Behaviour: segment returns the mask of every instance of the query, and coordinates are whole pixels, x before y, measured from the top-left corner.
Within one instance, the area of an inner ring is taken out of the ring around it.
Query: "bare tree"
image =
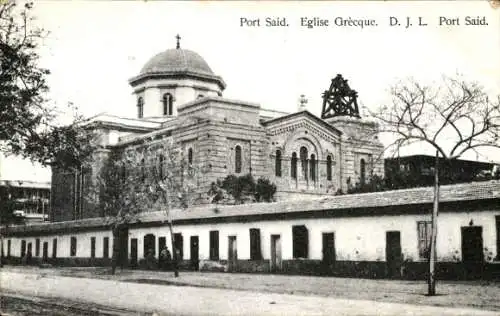
[[[114,274],[118,263],[123,268],[125,258],[121,256],[119,240],[124,230],[136,219],[138,215],[143,209],[144,203],[149,195],[142,184],[142,177],[140,173],[129,169],[133,166],[137,166],[137,155],[130,155],[126,156],[121,152],[111,152],[98,173],[94,185],[89,187],[86,197],[87,201],[101,209],[101,215],[105,216],[110,219],[108,222],[111,227],[113,236],[112,257],[112,274]]]
[[[435,295],[436,289],[435,268],[436,254],[437,221],[439,201],[439,160],[450,161],[472,151],[479,155],[478,149],[486,147],[500,148],[499,138],[500,130],[500,95],[492,99],[481,85],[474,82],[468,82],[458,76],[454,78],[445,77],[441,85],[429,86],[422,85],[413,80],[402,82],[391,88],[392,104],[383,106],[371,114],[379,121],[381,133],[390,133],[395,141],[388,147],[398,149],[417,143],[425,143],[436,151],[436,163],[434,173],[434,202],[432,216],[432,229],[430,247],[429,274],[428,279],[428,295]]]
[[[159,210],[166,213],[171,239],[175,276],[178,276],[178,256],[175,246],[174,233],[171,210],[175,207],[187,208],[195,196],[191,194],[196,186],[194,182],[196,169],[185,158],[184,151],[171,140],[162,140],[161,142],[140,147],[112,152],[97,176],[97,185],[90,192],[94,200],[98,197],[99,205],[103,211],[103,216],[109,216],[114,239],[119,240],[120,234],[132,223],[138,219],[139,214],[151,210]],[[120,257],[120,246],[118,242],[113,243],[112,273],[114,273],[118,262],[123,263],[124,259]]]
[[[175,144],[171,138],[149,147],[148,155],[154,171],[150,180],[149,189],[152,194],[156,194],[158,198],[156,205],[167,215],[167,223],[169,228],[173,253],[174,273],[175,277],[179,277],[179,271],[178,266],[180,249],[177,249],[175,242],[172,215],[172,211],[173,207],[185,209],[191,205],[196,197],[194,192],[198,186],[196,182],[196,175],[199,171],[193,163],[192,153],[187,152],[179,144]]]

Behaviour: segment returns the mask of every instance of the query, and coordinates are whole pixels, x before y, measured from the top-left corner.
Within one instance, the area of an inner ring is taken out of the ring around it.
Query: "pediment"
[[[275,136],[283,134],[288,134],[301,129],[307,131],[312,134],[329,142],[335,143],[340,141],[340,136],[342,133],[337,129],[307,111],[303,111],[268,121],[264,124],[268,132],[271,136]]]

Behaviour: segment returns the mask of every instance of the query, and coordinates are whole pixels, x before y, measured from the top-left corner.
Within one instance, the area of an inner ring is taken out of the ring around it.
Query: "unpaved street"
[[[129,310],[141,313],[150,313],[155,312],[160,315],[499,315],[498,312],[476,310],[472,309],[461,309],[378,302],[362,300],[352,300],[310,296],[279,294],[204,288],[141,284],[108,280],[66,277],[37,274],[25,274],[7,271],[1,271],[0,282],[4,291],[33,296],[59,298]]]

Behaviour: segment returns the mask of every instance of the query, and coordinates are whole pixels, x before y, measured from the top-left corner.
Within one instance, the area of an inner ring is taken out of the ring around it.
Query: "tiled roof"
[[[429,204],[433,203],[433,187],[418,188],[361,194],[355,194],[336,196],[331,196],[308,200],[288,201],[269,203],[260,203],[237,205],[217,205],[213,204],[194,207],[187,210],[172,210],[172,221],[186,221],[204,219],[223,220],[230,217],[241,217],[257,215],[277,215],[304,212],[310,212],[330,210],[332,211],[353,210],[361,208],[374,210],[389,206],[395,206]],[[500,200],[500,180],[440,186],[440,203],[451,202],[472,201],[496,199]],[[95,218],[69,222],[64,222],[17,227],[11,227],[10,230],[14,232],[31,231],[50,231],[67,228],[73,230],[81,228],[102,227],[112,223],[112,218]],[[167,221],[165,212],[148,212],[140,215],[137,222],[146,223]]]

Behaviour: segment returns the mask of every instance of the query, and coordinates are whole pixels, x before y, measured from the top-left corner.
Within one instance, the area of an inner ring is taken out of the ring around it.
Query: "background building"
[[[50,195],[50,182],[40,182],[17,180],[0,180],[0,206],[3,217],[9,217],[9,213],[13,215],[13,219],[15,223],[25,223],[42,222],[49,219]]]
[[[413,155],[404,157],[388,158],[385,159],[385,176],[387,187],[396,189],[400,188],[424,186],[432,186],[434,183],[435,157],[427,155]],[[459,183],[491,179],[500,177],[500,171],[497,164],[493,163],[458,159],[450,160],[439,158],[440,178],[440,183],[444,184]]]
[[[28,160],[15,156],[5,156],[0,153],[0,211],[3,220],[13,220],[18,223],[27,223],[38,222],[48,220],[50,208],[50,169],[43,167]]]

